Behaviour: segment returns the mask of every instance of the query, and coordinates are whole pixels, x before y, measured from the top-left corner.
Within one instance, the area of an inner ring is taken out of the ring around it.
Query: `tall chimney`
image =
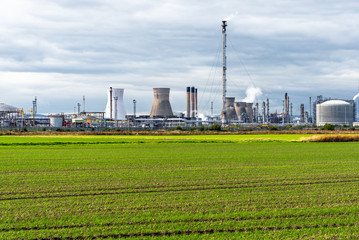
[[[188,118],[192,117],[190,115],[191,111],[190,98],[190,87],[188,87],[186,88],[187,100],[187,108],[186,117]]]
[[[197,119],[198,115],[198,101],[197,88],[195,88],[195,116]]]
[[[310,113],[309,122],[312,122],[312,112],[311,108],[312,104],[311,101],[312,103],[311,98],[310,96],[309,99],[309,106],[310,108],[309,115]]]
[[[303,123],[304,123],[304,104],[301,104],[300,107],[300,122]]]
[[[195,99],[194,93],[195,95],[195,88],[193,87],[191,87],[191,118],[195,118],[195,101],[194,97]]]
[[[287,98],[287,109],[288,107],[287,112],[287,116],[288,114],[287,118],[287,122],[290,123],[291,121],[291,114],[292,116],[291,112],[293,111],[290,111],[290,107],[291,105],[289,95]]]
[[[83,96],[83,111],[85,114],[85,96]]]
[[[270,123],[270,111],[269,104],[269,100],[267,97],[267,122]]]
[[[109,98],[110,104],[109,102],[110,106],[109,104],[110,110],[110,114],[109,118],[112,119],[113,117],[112,111],[113,113],[112,104],[112,87],[110,87],[109,94]]]
[[[288,113],[288,106],[289,108],[288,103],[288,95],[289,94],[285,93],[284,107],[284,111],[285,119],[287,117]]]
[[[262,103],[262,123],[265,123],[266,121],[266,104],[264,100]]]

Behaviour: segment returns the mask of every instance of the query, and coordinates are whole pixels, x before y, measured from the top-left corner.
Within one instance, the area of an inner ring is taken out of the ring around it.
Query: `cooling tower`
[[[248,115],[249,123],[253,123],[253,103],[246,103],[246,112]]]
[[[169,97],[170,89],[168,88],[155,88],[153,89],[154,93],[154,99],[150,114],[150,117],[172,117],[173,115],[172,109],[169,101]]]
[[[236,113],[234,105],[235,99],[234,97],[226,97],[225,110],[226,108],[225,115],[226,113],[225,119],[228,121],[238,120],[237,113]]]
[[[126,112],[123,100],[124,89],[118,88],[108,88],[107,91],[108,99],[105,112],[105,118],[108,118],[116,120],[125,120],[126,118]]]
[[[235,110],[239,120],[246,122],[245,121],[245,120],[248,114],[247,115],[246,108],[246,103],[244,102],[235,102]]]

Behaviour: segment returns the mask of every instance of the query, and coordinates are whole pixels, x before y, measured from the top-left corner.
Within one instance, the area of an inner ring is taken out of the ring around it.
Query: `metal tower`
[[[227,21],[223,20],[222,23],[222,31],[223,43],[222,47],[223,51],[223,92],[222,99],[223,103],[222,114],[222,119],[226,121],[227,120],[226,115],[226,111],[225,107],[226,103],[226,91],[227,93],[226,86],[226,81],[227,83],[226,74],[226,69],[227,71],[226,62],[226,41],[227,35],[226,33]]]

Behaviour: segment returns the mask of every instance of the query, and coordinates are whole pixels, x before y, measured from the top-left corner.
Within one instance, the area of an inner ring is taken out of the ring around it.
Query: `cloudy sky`
[[[133,98],[137,101],[137,112],[149,113],[153,99],[152,87],[171,87],[171,103],[174,111],[185,111],[185,86],[197,86],[199,93],[199,109],[204,112],[210,112],[210,103],[214,101],[214,111],[218,113],[221,108],[221,20],[229,16],[233,17],[228,23],[228,96],[234,96],[238,101],[246,98],[246,89],[253,87],[260,88],[262,93],[258,100],[270,99],[272,112],[281,110],[282,100],[286,91],[292,100],[295,114],[299,112],[299,104],[304,103],[308,109],[309,98],[322,94],[327,97],[350,99],[359,91],[359,2],[355,0],[303,0],[299,1],[285,0],[228,0],[224,1],[204,0],[75,0],[11,0],[0,4],[0,102],[30,110],[34,96],[38,97],[38,113],[73,112],[78,102],[82,103],[82,96],[86,96],[86,111],[103,111],[107,102],[106,89],[111,86],[125,89],[124,99],[128,114],[133,112]]]

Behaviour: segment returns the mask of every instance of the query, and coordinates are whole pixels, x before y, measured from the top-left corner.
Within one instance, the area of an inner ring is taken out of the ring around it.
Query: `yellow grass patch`
[[[344,134],[336,134],[334,135],[314,135],[309,137],[305,137],[300,139],[301,141],[314,142],[350,142],[359,141],[359,136],[358,134],[354,135]]]

